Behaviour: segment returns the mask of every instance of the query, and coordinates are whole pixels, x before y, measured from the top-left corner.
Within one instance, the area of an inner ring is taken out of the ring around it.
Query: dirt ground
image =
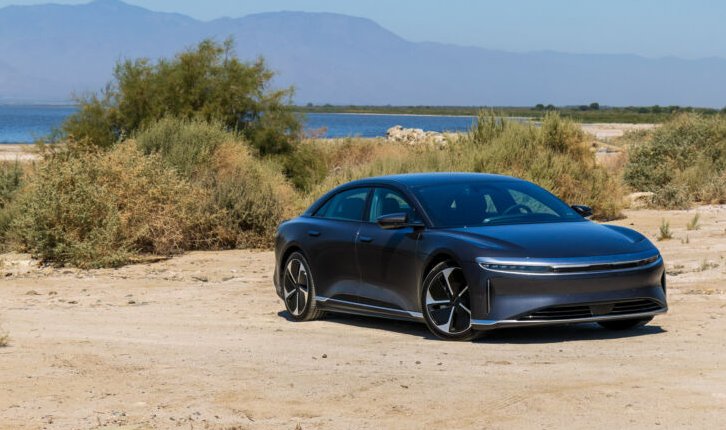
[[[475,429],[644,428],[725,428],[726,414],[726,207],[699,207],[701,228],[687,232],[686,225],[696,211],[631,211],[618,224],[632,226],[654,239],[662,219],[669,220],[675,238],[658,242],[668,266],[670,312],[638,330],[611,333],[593,325],[496,331],[473,343],[435,341],[422,325],[358,317],[335,316],[309,323],[288,322],[272,287],[272,252],[198,252],[165,261],[110,270],[41,269],[25,255],[0,255],[0,323],[10,336],[9,345],[0,350],[0,429],[138,428],[227,429],[388,429],[471,428]]]

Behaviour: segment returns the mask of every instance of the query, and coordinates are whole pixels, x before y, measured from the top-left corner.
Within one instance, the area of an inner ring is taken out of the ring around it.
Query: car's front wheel
[[[624,330],[631,329],[643,326],[652,320],[652,316],[647,318],[627,319],[620,320],[602,321],[597,323],[604,328],[612,330]]]
[[[298,252],[294,252],[288,258],[285,263],[282,279],[283,291],[283,299],[287,310],[290,314],[293,320],[300,321],[308,321],[320,318],[324,313],[316,308],[315,295],[315,287],[312,274],[308,264],[304,256]]]
[[[442,262],[435,266],[426,277],[423,283],[421,299],[424,318],[429,329],[438,337],[449,340],[473,340],[478,333],[471,327],[471,312],[469,288],[461,268],[450,262]]]

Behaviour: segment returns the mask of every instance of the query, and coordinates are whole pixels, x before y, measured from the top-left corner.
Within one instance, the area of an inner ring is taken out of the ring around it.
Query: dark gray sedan
[[[629,329],[648,323],[655,315],[667,312],[665,266],[657,248],[640,233],[623,227],[598,224],[586,219],[592,214],[588,206],[569,206],[547,191],[525,180],[499,175],[454,173],[432,173],[377,177],[350,182],[327,193],[300,216],[280,224],[275,240],[276,264],[274,279],[276,290],[293,320],[312,320],[329,311],[423,321],[435,335],[448,339],[472,339],[479,331],[502,327],[595,322],[608,329]]]

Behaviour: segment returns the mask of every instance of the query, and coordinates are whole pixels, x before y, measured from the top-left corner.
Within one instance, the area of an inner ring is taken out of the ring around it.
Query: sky
[[[521,0],[224,0],[124,0],[128,3],[159,11],[176,12],[203,20],[210,20],[221,17],[239,17],[253,13],[287,10],[332,12],[369,18],[410,41],[430,41],[519,52],[547,50],[574,53],[630,53],[652,58],[672,56],[684,58],[726,57],[726,0]],[[9,5],[53,3],[78,4],[88,0],[0,0],[0,7]]]

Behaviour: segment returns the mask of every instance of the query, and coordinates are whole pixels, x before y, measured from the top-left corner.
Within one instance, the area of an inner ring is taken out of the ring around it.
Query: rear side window
[[[315,212],[314,216],[317,217],[342,220],[361,221],[367,198],[369,192],[369,188],[357,188],[338,193],[332,197],[322,206]]]

